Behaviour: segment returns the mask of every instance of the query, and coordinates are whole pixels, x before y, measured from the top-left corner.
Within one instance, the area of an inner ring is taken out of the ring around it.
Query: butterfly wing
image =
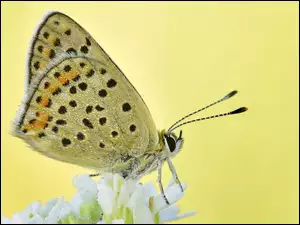
[[[33,37],[29,52],[28,66],[27,69],[28,75],[27,84],[29,85],[35,77],[47,70],[47,66],[53,65],[59,58],[63,58],[68,53],[72,55],[83,53],[85,57],[91,58],[95,58],[109,66],[115,67],[115,65],[109,57],[91,36],[88,32],[83,29],[79,24],[66,15],[58,12],[49,12],[42,21]]]
[[[141,97],[125,76],[104,51],[86,31],[72,19],[62,13],[54,12],[47,15],[39,27],[33,39],[28,62],[28,84],[23,103],[15,121],[15,134],[26,141],[36,150],[47,156],[63,161],[97,169],[108,168],[112,166],[116,160],[128,154],[137,156],[159,148],[159,140],[157,131],[150,113]]]

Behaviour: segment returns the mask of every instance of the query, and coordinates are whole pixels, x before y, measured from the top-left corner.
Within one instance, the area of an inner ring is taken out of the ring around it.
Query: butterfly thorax
[[[146,174],[148,174],[157,169],[157,167],[165,162],[167,158],[173,157],[178,153],[182,146],[183,140],[181,137],[177,138],[175,134],[167,134],[164,129],[163,131],[158,131],[159,141],[157,149],[150,150],[140,156],[136,157],[136,156],[127,155],[123,157],[118,161],[114,165],[112,172],[121,174],[124,178],[131,179],[137,179]],[[174,138],[174,143],[168,138]],[[175,147],[173,146],[175,142]]]

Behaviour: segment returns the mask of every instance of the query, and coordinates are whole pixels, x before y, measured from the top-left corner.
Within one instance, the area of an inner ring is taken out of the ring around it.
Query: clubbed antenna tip
[[[237,95],[237,92],[239,91],[235,90],[231,92],[224,97],[223,100],[233,97],[236,93]]]
[[[238,114],[246,111],[249,109],[246,107],[243,107],[239,108],[229,113],[232,114]]]

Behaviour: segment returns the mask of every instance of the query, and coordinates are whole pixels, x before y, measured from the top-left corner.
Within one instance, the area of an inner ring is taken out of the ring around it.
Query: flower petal
[[[12,219],[12,223],[15,224],[21,224],[28,223],[29,219],[30,219],[28,213],[24,211],[23,212],[15,213],[13,214]]]
[[[143,204],[138,204],[140,205],[136,205],[134,212],[133,210],[133,215],[134,223],[137,224],[154,224],[154,221],[153,216],[149,208]]]
[[[157,194],[155,186],[151,183],[142,184],[135,180],[124,180],[120,175],[107,173],[97,183],[87,175],[74,176],[73,185],[78,191],[73,198],[71,202],[65,202],[63,198],[49,200],[42,208],[41,202],[35,202],[29,205],[24,211],[14,214],[11,220],[5,217],[1,217],[1,223],[8,224],[22,224],[26,223],[37,224],[48,223],[73,224],[77,223],[84,224],[100,224],[111,223],[115,224],[132,223],[144,223],[148,224],[166,222],[180,219],[196,214],[193,212],[179,215],[179,207],[174,204],[184,195],[178,184],[174,183],[165,189],[165,194],[171,205],[166,204],[165,200],[161,194]],[[183,188],[186,189],[186,184],[183,184]]]
[[[138,204],[143,202],[143,189],[142,185],[139,185],[133,193],[130,198],[127,205],[132,211],[134,211]]]
[[[34,216],[30,219],[29,224],[45,224],[45,222],[43,218],[39,215],[36,215]]]
[[[139,185],[138,185],[136,180],[129,180],[131,179],[125,181],[127,182],[123,185],[126,185],[127,187],[127,188],[129,195],[133,195],[132,194]]]
[[[8,217],[2,216],[1,217],[1,224],[12,224],[12,222]]]
[[[98,183],[104,184],[107,185],[112,188],[113,186],[113,174],[109,173],[105,173],[101,179],[100,179]]]
[[[171,205],[178,201],[184,194],[178,184],[177,184],[168,188],[165,193],[166,197]],[[170,206],[166,203],[166,202],[163,196],[160,194],[154,198],[153,204],[153,208],[152,212],[155,213],[156,213]],[[182,184],[184,189],[185,187],[186,189],[186,184]]]
[[[96,182],[87,174],[83,174],[85,175],[78,175],[73,178],[73,186],[77,189],[83,200],[87,201],[91,201],[96,197],[97,193],[97,187]]]
[[[43,217],[47,217],[48,215],[52,209],[56,204],[58,200],[57,197],[56,199],[52,199],[47,202],[40,210],[40,215]]]
[[[70,213],[74,213],[74,209],[71,203],[67,202],[64,202],[61,209],[59,218],[61,219],[67,217]]]
[[[116,196],[116,194],[117,193],[113,192],[112,188],[104,184],[98,184],[98,202],[105,215],[111,215],[113,211],[114,204]]]
[[[30,211],[33,215],[38,214],[42,207],[42,206],[41,202],[32,202],[34,203],[30,204],[28,208],[30,209]]]
[[[60,213],[64,206],[64,200],[62,196],[57,202],[55,206],[53,207],[49,213],[49,214],[45,219],[46,223],[48,224],[52,224],[57,223],[60,218]]]
[[[117,204],[116,207],[120,208],[121,206],[126,204],[128,202],[130,195],[128,188],[129,187],[125,184],[121,186],[120,192],[117,200]]]
[[[165,222],[173,219],[176,218],[180,211],[178,206],[177,205],[173,205],[159,212],[160,218],[160,222],[163,223]]]
[[[146,198],[148,200],[149,197],[152,196],[156,196],[157,194],[157,193],[156,189],[153,183],[152,182],[148,182],[143,185],[144,198]]]
[[[169,186],[166,188],[166,192],[167,192],[171,189],[180,189],[181,191],[180,185],[176,183],[172,184],[174,185]],[[181,183],[183,190],[185,190],[187,186],[187,184],[185,183]]]
[[[192,216],[196,214],[195,210],[194,212],[188,212],[180,215],[172,219],[171,217],[170,219],[163,221],[165,222],[169,222],[181,219]]]
[[[123,177],[122,177],[118,174],[114,174],[113,179],[113,191],[115,192],[119,192],[122,185],[123,185],[124,181]]]
[[[170,203],[171,204],[172,204],[176,202],[182,197],[183,197],[184,193],[180,188],[178,184],[177,186],[173,186],[171,187],[167,190],[166,191],[166,196],[168,199]]]

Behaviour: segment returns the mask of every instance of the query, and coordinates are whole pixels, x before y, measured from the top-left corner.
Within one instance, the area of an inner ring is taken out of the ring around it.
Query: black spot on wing
[[[86,37],[86,42],[87,46],[91,46],[91,44],[90,40]]]
[[[93,129],[93,126],[91,122],[89,122],[91,121],[85,118],[82,120],[82,121],[85,126],[91,129]]]
[[[80,49],[81,52],[85,54],[89,53],[87,52],[89,51],[87,46],[82,46]]]
[[[63,137],[62,142],[63,146],[66,147],[71,144],[71,143],[70,139],[64,138]]]
[[[67,29],[65,32],[65,34],[69,36],[70,34],[71,36],[71,29]]]
[[[126,112],[130,111],[131,109],[131,107],[129,103],[124,103],[122,106],[123,111]]]

